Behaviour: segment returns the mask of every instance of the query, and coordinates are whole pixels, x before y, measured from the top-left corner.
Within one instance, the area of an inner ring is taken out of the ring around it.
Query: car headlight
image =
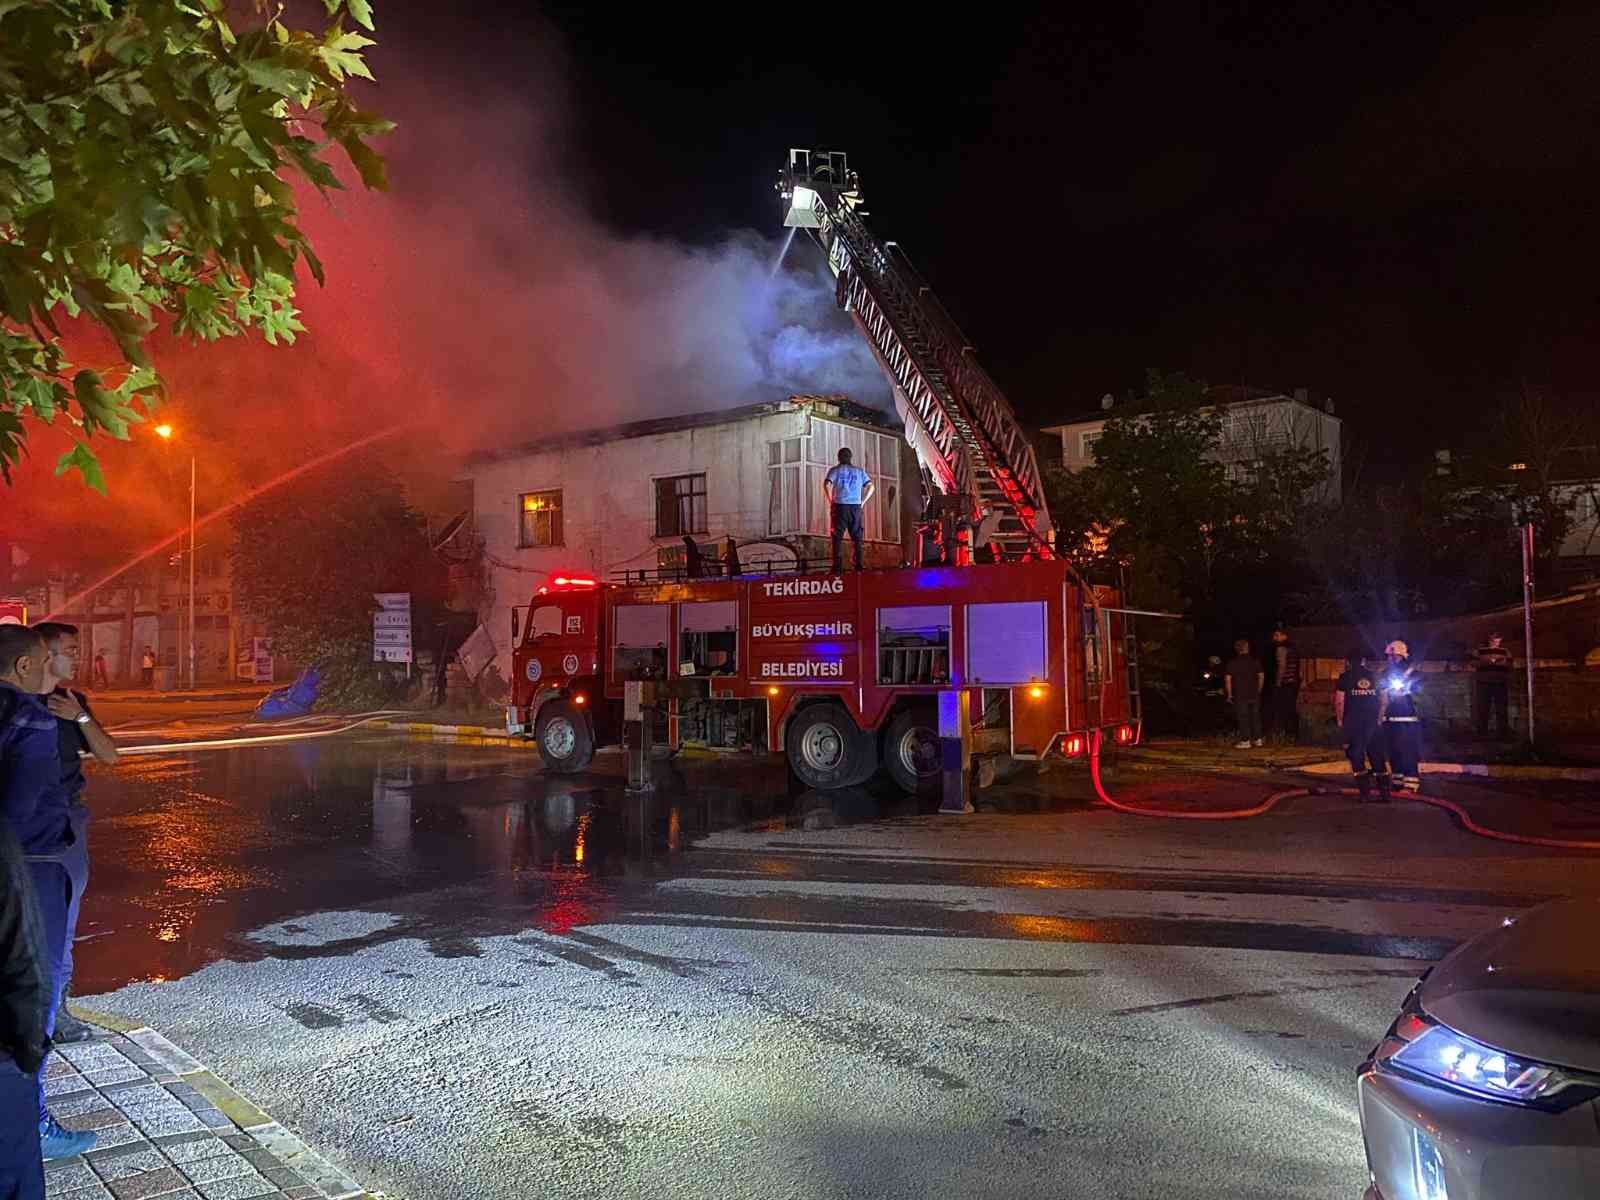
[[[1600,1078],[1563,1067],[1509,1054],[1458,1032],[1429,1018],[1412,999],[1374,1056],[1377,1061],[1395,1071],[1479,1097],[1525,1106],[1560,1110],[1600,1094]]]

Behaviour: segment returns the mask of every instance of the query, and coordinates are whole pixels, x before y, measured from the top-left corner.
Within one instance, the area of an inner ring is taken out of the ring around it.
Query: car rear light
[[[1126,745],[1133,742],[1135,732],[1133,726],[1129,725],[1121,725],[1116,728],[1114,736],[1116,742],[1120,745]]]
[[[1067,735],[1063,742],[1063,753],[1065,757],[1072,758],[1078,757],[1084,752],[1085,740],[1083,736],[1079,734]]]

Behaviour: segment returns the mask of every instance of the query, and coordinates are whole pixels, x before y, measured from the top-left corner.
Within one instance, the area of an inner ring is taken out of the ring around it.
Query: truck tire
[[[535,736],[541,756],[548,769],[557,773],[574,773],[586,769],[594,756],[594,737],[587,713],[567,700],[552,700],[541,707],[536,721]]]
[[[934,710],[914,705],[901,710],[890,722],[884,735],[883,750],[884,765],[895,784],[909,794],[923,796],[937,795],[941,789],[942,766],[940,742]]]
[[[877,769],[875,738],[861,732],[844,707],[835,703],[818,703],[803,709],[790,721],[786,738],[787,757],[796,776],[811,789],[824,790],[853,786],[865,782]]]

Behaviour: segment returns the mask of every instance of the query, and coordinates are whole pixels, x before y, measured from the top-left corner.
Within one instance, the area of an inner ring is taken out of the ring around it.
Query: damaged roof
[[[511,446],[475,451],[465,460],[469,465],[513,458],[535,453],[600,445],[611,442],[739,422],[782,413],[808,409],[815,410],[818,415],[855,424],[897,431],[902,426],[887,413],[857,403],[842,395],[795,395],[782,400],[636,421],[551,435]]]

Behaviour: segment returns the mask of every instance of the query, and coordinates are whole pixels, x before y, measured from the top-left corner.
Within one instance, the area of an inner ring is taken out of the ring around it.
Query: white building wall
[[[1559,557],[1574,558],[1600,556],[1600,502],[1600,483],[1577,483],[1558,487],[1556,491],[1562,498],[1572,502],[1568,528],[1558,552]]]
[[[729,422],[575,446],[566,445],[497,460],[472,462],[463,473],[473,484],[476,530],[483,540],[490,588],[481,615],[495,642],[501,675],[510,675],[512,606],[526,605],[539,586],[561,573],[583,573],[605,581],[615,572],[656,567],[658,550],[682,546],[682,537],[656,537],[654,481],[660,478],[699,473],[706,475],[706,531],[693,536],[700,545],[719,543],[730,534],[741,543],[769,538],[769,444],[808,435],[814,426],[830,425],[830,445],[841,433],[861,464],[861,444],[865,438],[886,436],[899,453],[897,501],[904,515],[917,491],[916,461],[897,430],[870,430],[843,422],[828,422],[797,408]],[[562,546],[526,548],[520,544],[522,495],[558,489],[562,492]],[[820,474],[802,467],[807,488]],[[902,534],[910,520],[901,516]]]
[[[1326,452],[1331,473],[1325,498],[1337,502],[1341,494],[1342,463],[1341,444],[1342,422],[1332,414],[1298,401],[1286,400],[1230,405],[1224,414],[1221,442],[1214,456],[1223,463],[1240,463],[1292,445]],[[1095,464],[1093,444],[1115,412],[1106,417],[1047,428],[1046,432],[1056,434],[1061,440],[1063,466],[1074,473]]]

